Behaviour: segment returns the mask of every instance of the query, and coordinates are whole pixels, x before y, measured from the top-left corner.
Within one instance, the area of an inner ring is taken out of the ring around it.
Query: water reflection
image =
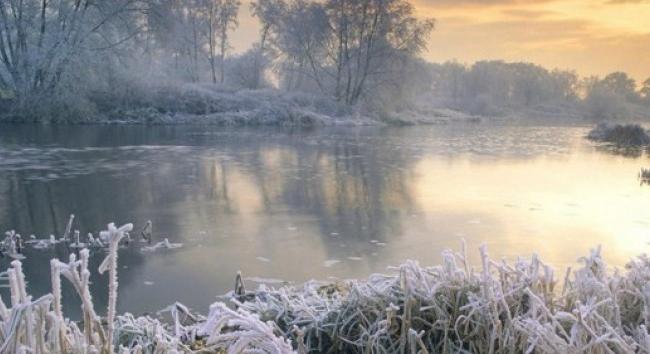
[[[634,180],[642,161],[605,153],[582,139],[587,129],[580,127],[462,125],[430,128],[374,128],[308,131],[279,131],[255,129],[222,130],[191,127],[0,127],[0,227],[44,237],[55,230],[60,236],[70,213],[76,213],[78,230],[96,233],[107,221],[134,222],[138,228],[152,219],[155,237],[185,244],[178,250],[143,253],[135,246],[120,251],[120,310],[155,311],[177,299],[203,311],[215,296],[232,289],[235,272],[242,270],[245,276],[299,282],[314,278],[366,276],[409,258],[428,264],[437,262],[443,248],[457,248],[462,237],[473,249],[486,242],[494,256],[512,257],[536,252],[556,266],[572,264],[591,247],[603,243],[607,256],[618,265],[646,248],[649,217],[647,209],[648,192]],[[33,294],[49,292],[49,257],[67,258],[65,248],[47,251],[28,250],[25,267]],[[93,298],[105,304],[106,280],[94,273]],[[66,307],[74,313],[78,307],[69,288]],[[92,257],[95,270],[103,254]]]
[[[634,146],[620,146],[605,144],[600,144],[595,147],[599,152],[630,158],[638,158],[643,156],[647,151],[646,147]]]
[[[650,169],[645,168],[641,168],[640,172],[639,170],[638,178],[640,182],[641,187],[642,186],[647,184],[650,185]]]

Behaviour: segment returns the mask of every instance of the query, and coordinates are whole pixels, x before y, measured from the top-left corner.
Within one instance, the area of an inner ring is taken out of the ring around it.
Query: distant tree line
[[[639,85],[625,72],[614,72],[602,78],[594,76],[582,78],[574,71],[562,70],[548,70],[538,65],[527,63],[508,63],[501,61],[480,61],[472,65],[464,65],[453,61],[440,64],[430,64],[432,95],[443,106],[485,115],[499,115],[509,112],[528,109],[559,109],[573,107],[589,118],[600,119],[613,119],[622,118],[630,114],[630,107],[639,106],[650,106],[650,78]]]

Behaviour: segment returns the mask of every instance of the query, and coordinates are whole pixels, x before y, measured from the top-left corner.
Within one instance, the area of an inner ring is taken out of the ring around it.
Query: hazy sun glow
[[[534,62],[550,68],[574,69],[581,75],[603,75],[615,71],[626,71],[640,81],[650,77],[650,0],[412,0],[420,17],[436,17],[437,27],[430,39],[428,52],[424,54],[425,58],[437,62],[452,60],[468,63],[483,59],[503,59],[509,61],[525,61]],[[249,14],[249,2],[244,2],[240,14],[240,27],[234,35],[233,43],[236,51],[242,51],[258,39],[258,23]]]
[[[421,16],[434,16],[438,21],[438,26],[431,39],[427,58],[436,61],[456,59],[462,62],[471,62],[481,59],[503,59],[511,61],[532,61],[548,67],[575,69],[582,75],[601,75],[618,70],[627,71],[639,80],[650,77],[650,1],[628,0],[564,0],[560,1],[546,0],[523,1],[511,0],[415,0],[415,4]]]

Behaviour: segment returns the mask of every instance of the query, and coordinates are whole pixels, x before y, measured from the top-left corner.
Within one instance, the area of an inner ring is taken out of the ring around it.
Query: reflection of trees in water
[[[364,143],[345,135],[333,139],[317,135],[280,142],[270,142],[254,139],[245,142],[243,148],[237,144],[223,146],[229,159],[214,159],[201,165],[205,170],[200,179],[206,195],[211,195],[223,209],[222,213],[235,212],[242,206],[237,203],[254,193],[260,212],[271,214],[286,209],[295,214],[315,216],[318,220],[321,235],[326,236],[331,232],[367,240],[372,239],[383,240],[388,234],[399,234],[401,229],[399,214],[414,208],[409,186],[409,169],[414,159],[407,153],[392,148],[387,144]],[[249,179],[249,183],[242,183],[242,178]]]
[[[55,125],[30,124],[8,125],[0,125],[0,146],[4,146],[18,144],[44,146],[77,147],[99,147],[120,146],[138,144],[150,144],[155,141],[159,142],[170,141],[177,137],[179,129],[173,126],[158,126],[153,128],[129,125],[122,126],[118,125],[113,126]]]
[[[0,172],[0,229],[14,228],[26,237],[32,233],[43,239],[52,233],[59,237],[63,233],[68,217],[72,213],[76,214],[74,228],[80,230],[84,236],[88,231],[95,234],[110,221],[122,222],[133,221],[142,225],[154,208],[159,208],[167,202],[173,202],[174,198],[169,198],[169,184],[160,187],[155,174],[143,174],[115,176],[111,173],[91,171],[73,178],[38,181],[33,179],[66,168],[67,159],[61,158],[61,165],[52,170],[26,169]],[[141,144],[150,134],[143,129],[99,129],[95,127],[72,127],[12,126],[11,129],[0,130],[0,144],[6,146],[26,146],[47,149],[48,145],[67,146],[98,146],[116,144]],[[68,259],[70,251],[67,247],[58,247],[50,251],[36,250],[29,248],[25,250],[27,258],[24,262],[24,268],[27,278],[32,280],[29,285],[30,293],[37,296],[50,291],[50,258]],[[144,260],[137,248],[121,251],[120,265],[127,267],[120,270],[120,283],[127,285],[135,278],[135,272]],[[102,313],[106,303],[107,285],[105,277],[93,273],[93,295],[98,312]],[[80,313],[79,302],[75,292],[64,284],[64,304],[67,316],[75,317]],[[175,220],[159,225],[172,235],[178,234]],[[91,258],[91,269],[97,269],[103,257],[103,253]],[[11,259],[0,259],[0,269],[6,269]],[[96,157],[73,155],[91,161]],[[127,133],[129,137],[120,139],[123,133]]]
[[[1,176],[6,186],[0,190],[1,197],[5,202],[0,210],[0,225],[5,229],[11,227],[22,233],[26,240],[30,233],[35,233],[40,238],[47,238],[50,233],[61,236],[70,212],[77,214],[73,229],[79,229],[84,236],[87,232],[93,232],[97,237],[97,231],[110,220],[126,220],[130,205],[135,205],[124,195],[142,195],[137,193],[139,184],[113,183],[109,177],[85,178],[75,179],[73,183],[68,181],[35,182],[25,183],[21,170]],[[75,250],[61,244],[50,250],[36,250],[28,246],[25,250],[24,270],[27,278],[31,280],[29,284],[30,293],[38,296],[51,291],[49,259],[56,258],[66,261]],[[120,265],[129,268],[120,270],[120,283],[129,284],[135,275],[130,269],[136,269],[144,260],[142,255],[134,248],[120,255]],[[103,312],[106,305],[108,286],[105,278],[94,272],[91,288],[98,312]],[[80,314],[80,302],[75,291],[65,284],[63,291],[63,298],[66,315],[76,319]],[[102,250],[96,250],[99,254],[91,258],[91,269],[97,270],[103,258],[104,254]],[[12,260],[3,257],[0,261],[0,269],[6,269]],[[7,295],[3,288],[2,296]]]
[[[648,153],[647,148],[640,146],[627,146],[605,145],[596,145],[596,150],[602,153],[605,153],[617,156],[620,156],[628,158],[639,158]]]
[[[639,171],[638,177],[641,186],[646,185],[650,185],[650,169],[642,168],[641,167],[640,173]]]
[[[71,159],[82,159],[94,168],[104,163],[118,164],[128,161],[143,162],[114,170],[92,170],[66,179],[28,180],[36,174],[44,176],[52,171],[17,170],[2,172],[0,184],[0,226],[14,228],[25,235],[33,233],[43,238],[53,233],[61,235],[69,214],[76,213],[75,226],[83,233],[100,231],[108,221],[133,222],[140,228],[148,218],[154,221],[154,228],[172,240],[193,235],[181,235],[191,224],[220,231],[235,228],[263,235],[279,221],[273,215],[284,214],[312,217],[317,220],[325,248],[332,244],[325,239],[332,232],[362,240],[382,240],[401,231],[401,214],[414,208],[409,186],[410,180],[409,170],[414,160],[407,152],[392,148],[380,138],[365,141],[351,134],[265,132],[252,130],[230,134],[219,131],[214,135],[190,135],[187,128],[53,127],[49,129],[40,128],[31,137],[26,130],[18,129],[15,135],[0,132],[0,145],[72,145],[78,148],[117,145],[187,145],[188,149],[169,153],[165,150],[133,150],[83,151],[61,156],[62,169],[66,163],[80,163]],[[31,292],[37,295],[50,291],[49,259],[55,256],[66,260],[69,254],[67,250],[60,248],[49,252],[30,250],[25,266]],[[120,264],[129,268],[120,270],[120,282],[125,289],[133,280],[145,259],[134,247],[120,252]],[[99,307],[106,303],[106,280],[94,274],[93,293]],[[70,291],[64,298],[72,316],[79,307],[74,293]],[[95,270],[102,257],[92,257],[92,266]],[[1,268],[6,268],[9,260],[1,260]],[[254,228],[242,224],[249,222]]]

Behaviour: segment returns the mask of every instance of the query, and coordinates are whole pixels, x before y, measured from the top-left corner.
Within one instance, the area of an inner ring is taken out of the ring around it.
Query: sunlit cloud
[[[606,3],[611,4],[634,4],[645,3],[650,2],[650,1],[646,0],[611,0]]]
[[[582,75],[604,75],[609,72],[620,70],[627,71],[639,80],[650,77],[650,66],[646,58],[650,58],[650,28],[647,21],[650,16],[650,2],[634,0],[604,0],[600,2],[589,0],[537,1],[492,0],[488,1],[468,0],[457,2],[458,6],[451,6],[451,1],[414,0],[414,4],[422,17],[436,17],[438,25],[430,40],[428,53],[424,57],[434,61],[442,61],[453,59],[468,63],[483,59],[503,59],[509,61],[531,61],[549,67],[575,69]],[[610,2],[617,2],[615,7]]]
[[[530,19],[537,19],[554,15],[555,13],[551,11],[545,10],[518,9],[516,8],[514,9],[505,9],[501,12],[505,15],[515,18]]]
[[[533,4],[551,2],[555,0],[414,0],[413,3],[420,6],[425,5],[423,6],[450,7],[477,6],[511,5],[514,4]]]

